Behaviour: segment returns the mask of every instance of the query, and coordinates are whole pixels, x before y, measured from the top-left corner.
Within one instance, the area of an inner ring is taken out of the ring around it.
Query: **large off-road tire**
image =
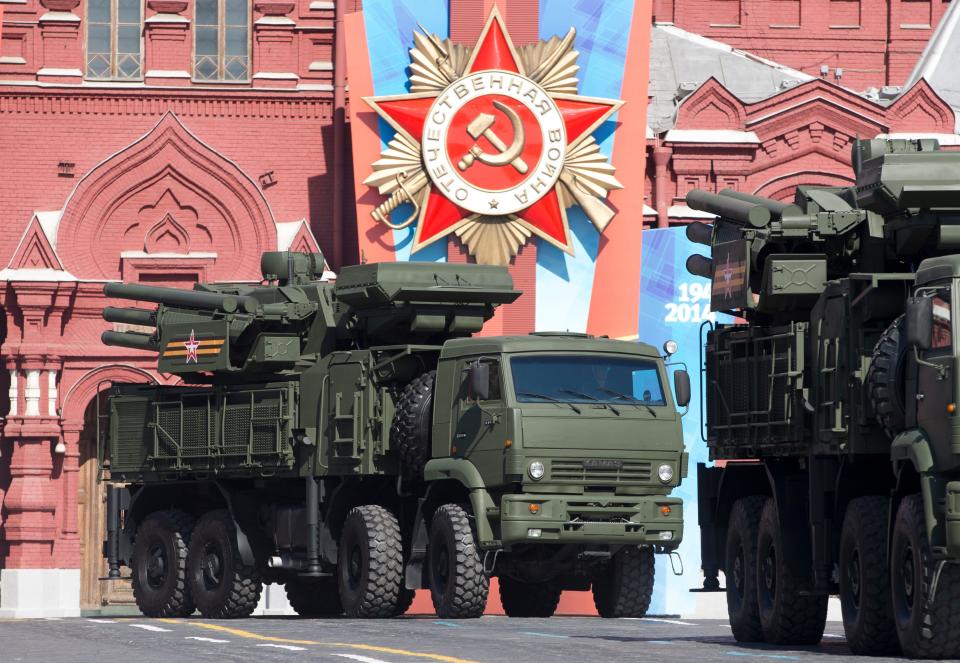
[[[187,565],[188,545],[195,522],[190,515],[178,510],[152,512],[137,528],[132,556],[132,586],[136,605],[146,617],[183,617],[192,614],[195,608],[187,581]]]
[[[243,564],[238,547],[236,525],[227,510],[215,510],[207,513],[198,521],[191,536],[187,561],[187,567],[190,590],[198,610],[205,617],[213,619],[225,619],[246,617],[253,613],[259,601],[262,588],[262,579],[255,567]]]
[[[803,581],[792,575],[785,558],[785,543],[774,499],[768,498],[763,508],[757,539],[757,593],[761,627],[766,641],[773,644],[786,645],[809,645],[819,643],[822,639],[826,621],[829,595],[823,594],[812,594],[805,592],[808,588]]]
[[[890,564],[891,589],[894,619],[897,634],[904,656],[911,658],[960,658],[960,566],[947,564],[943,566],[932,602],[930,598],[933,588],[936,566],[933,560],[925,529],[923,502],[920,495],[911,495],[904,498],[899,507],[893,529]]]
[[[725,551],[725,561],[726,595],[729,621],[733,635],[738,642],[764,642],[764,637],[760,622],[757,594],[757,537],[761,515],[766,498],[762,496],[751,496],[736,500],[730,513]]]
[[[870,496],[853,499],[847,507],[841,536],[839,556],[839,586],[844,628],[848,644],[853,653],[859,655],[893,655],[899,652],[891,605],[887,541],[888,516],[890,499],[882,496]]]
[[[340,597],[346,616],[354,618],[383,618],[395,615],[403,587],[403,549],[400,528],[396,517],[387,509],[378,505],[363,505],[352,509],[348,514],[341,533],[337,573],[338,577]]]
[[[458,504],[446,504],[437,509],[432,518],[428,548],[428,563],[431,597],[437,615],[442,618],[476,618],[482,615],[486,605],[489,591],[489,580],[485,574],[475,535],[467,510]]]
[[[343,607],[341,603],[339,593],[337,576],[329,576],[318,578],[298,578],[285,581],[285,590],[288,601],[296,613],[301,617],[322,618],[340,617],[343,613]]]
[[[505,612],[508,617],[551,617],[556,610],[561,594],[560,588],[554,584],[549,582],[527,583],[502,575],[499,579],[499,595]]]
[[[646,615],[651,601],[655,576],[654,552],[652,548],[645,547],[627,546],[617,552],[603,571],[592,582],[592,592],[595,606],[600,616],[606,618],[642,617]]]
[[[398,451],[404,476],[410,479],[422,479],[424,467],[431,454],[431,413],[436,374],[435,370],[423,374],[412,381],[405,387],[397,404],[391,430],[391,443]]]
[[[875,416],[878,422],[891,439],[905,427],[905,415],[903,366],[906,348],[902,342],[904,327],[904,319],[901,315],[884,331],[874,348],[866,380],[867,389]]]

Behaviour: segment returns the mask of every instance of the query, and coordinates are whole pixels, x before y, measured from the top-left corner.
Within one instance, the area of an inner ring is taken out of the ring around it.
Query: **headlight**
[[[664,483],[668,483],[672,480],[674,475],[674,471],[672,466],[668,464],[664,464],[658,467],[658,475],[660,480]]]
[[[539,461],[534,461],[529,464],[528,470],[528,474],[533,480],[538,481],[544,476],[545,472],[545,468],[543,463]]]

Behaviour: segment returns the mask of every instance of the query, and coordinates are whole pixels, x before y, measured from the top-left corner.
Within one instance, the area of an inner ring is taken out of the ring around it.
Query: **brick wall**
[[[819,77],[823,68],[827,69],[826,77],[847,87],[858,90],[885,85],[901,85],[906,79],[948,5],[948,0],[659,0],[654,4],[655,20],[674,23],[680,27]]]

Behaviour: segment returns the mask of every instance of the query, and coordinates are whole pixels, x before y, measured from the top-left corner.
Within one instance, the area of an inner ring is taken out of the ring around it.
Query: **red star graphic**
[[[194,331],[192,328],[189,340],[182,342],[187,351],[187,354],[185,363],[189,363],[192,361],[197,364],[198,360],[198,355],[197,351],[201,343],[195,339]]]
[[[482,33],[460,81],[477,72],[489,70],[500,70],[527,76],[498,12],[494,9]],[[395,129],[418,143],[422,140],[428,112],[440,91],[364,99],[368,104]],[[573,144],[586,134],[592,133],[618,109],[622,102],[567,94],[551,93],[551,97],[559,109],[565,126],[567,145]],[[413,251],[417,250],[449,234],[473,214],[447,198],[432,182],[417,225]],[[555,184],[550,191],[527,207],[517,212],[516,216],[529,230],[554,245],[572,254],[570,234],[565,211],[561,206]]]

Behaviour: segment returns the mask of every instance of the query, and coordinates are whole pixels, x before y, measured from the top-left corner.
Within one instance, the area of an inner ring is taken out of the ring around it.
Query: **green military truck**
[[[741,318],[743,323],[718,325],[705,335],[706,438],[715,467],[698,466],[704,590],[720,590],[719,571],[724,570],[729,620],[737,640],[809,645],[822,639],[829,595],[839,594],[847,640],[857,654],[890,654],[900,651],[911,657],[960,657],[960,437],[957,311],[960,283],[960,154],[942,151],[933,140],[856,140],[852,151],[856,183],[849,187],[798,187],[792,204],[734,192],[690,192],[688,205],[718,215],[713,227],[698,223],[688,228],[689,239],[712,247],[712,257],[690,256],[687,270],[712,279],[712,308]]]
[[[603,616],[643,616],[649,604],[654,578],[653,554],[673,552],[682,538],[682,501],[668,495],[687,472],[678,411],[689,399],[689,377],[675,372],[676,400],[668,387],[665,359],[650,345],[566,333],[474,338],[497,307],[518,297],[506,268],[430,263],[365,264],[343,268],[334,284],[319,281],[324,259],[318,254],[268,253],[262,259],[263,284],[196,285],[193,291],[114,283],[104,287],[107,297],[157,303],[156,309],[106,307],[104,319],[149,330],[104,332],[104,343],[158,352],[160,373],[181,378],[183,386],[112,384],[102,416],[101,457],[105,479],[110,483],[107,551],[112,577],[129,565],[137,606],[148,616],[236,617],[252,613],[264,582],[284,583],[291,606],[302,616],[390,617],[406,611],[417,588],[429,588],[438,615],[449,618],[477,617],[485,610],[490,577],[498,576],[503,607],[511,616],[550,616],[563,589],[591,590]]]

